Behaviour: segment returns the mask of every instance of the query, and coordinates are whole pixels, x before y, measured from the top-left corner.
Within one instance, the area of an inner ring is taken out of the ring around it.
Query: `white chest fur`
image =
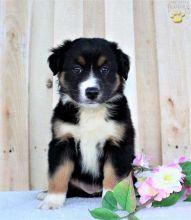
[[[103,151],[103,147],[105,142],[108,138],[114,138],[117,140],[121,139],[123,135],[124,128],[122,125],[111,120],[107,121],[105,120],[107,116],[107,110],[105,106],[99,106],[101,107],[92,108],[82,107],[79,115],[80,119],[78,125],[73,125],[68,123],[64,123],[60,121],[56,122],[54,127],[57,138],[60,138],[65,135],[70,134],[77,140],[80,141],[80,147],[82,158],[82,166],[83,172],[89,172],[95,176],[99,175],[98,164],[98,158]],[[96,147],[99,143],[99,148]]]

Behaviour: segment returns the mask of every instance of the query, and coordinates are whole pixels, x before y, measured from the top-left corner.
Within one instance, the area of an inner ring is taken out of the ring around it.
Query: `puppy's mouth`
[[[95,105],[104,103],[104,100],[100,97],[102,96],[98,97],[95,99],[89,99],[87,98],[83,99],[85,98],[80,98],[79,103],[83,105],[83,104],[86,105]]]

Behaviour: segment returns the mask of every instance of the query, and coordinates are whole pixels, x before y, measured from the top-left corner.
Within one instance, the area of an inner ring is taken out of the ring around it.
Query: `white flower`
[[[182,187],[181,183],[182,179],[184,176],[181,171],[182,171],[180,166],[177,164],[173,164],[171,165],[165,166],[161,166],[156,169],[153,173],[152,180],[153,187],[157,188],[158,189],[166,191],[164,192],[172,193],[173,191],[177,192],[181,191]]]

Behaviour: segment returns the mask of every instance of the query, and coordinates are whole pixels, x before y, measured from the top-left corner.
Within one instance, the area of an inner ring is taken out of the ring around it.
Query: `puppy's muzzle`
[[[88,99],[93,100],[94,100],[98,97],[99,93],[99,89],[96,87],[89,87],[85,90],[85,94]]]

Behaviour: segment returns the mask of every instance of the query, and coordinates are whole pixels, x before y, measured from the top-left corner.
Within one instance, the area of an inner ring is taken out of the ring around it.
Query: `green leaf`
[[[134,211],[136,208],[136,201],[135,192],[132,179],[131,174],[129,176],[115,186],[113,190],[113,193],[117,201],[122,208],[130,213],[134,212]]]
[[[138,218],[134,215],[130,214],[128,217],[128,220],[139,220],[139,218]]]
[[[117,210],[117,202],[114,196],[112,191],[108,191],[108,193],[107,191],[102,201],[102,207],[105,208],[106,208],[112,211]]]
[[[184,180],[184,184],[189,187],[191,187],[191,174],[186,174],[186,176]]]
[[[191,202],[191,194],[189,195],[188,196],[184,201],[186,201]]]
[[[89,210],[89,211],[92,216],[97,219],[106,220],[118,220],[121,218],[115,213],[114,213],[111,211],[105,208],[95,208],[97,209]]]
[[[183,194],[183,191],[179,192],[178,192],[170,194],[170,196],[166,198],[161,201],[154,201],[152,204],[152,206],[157,207],[170,206],[175,204],[180,198]]]
[[[183,172],[186,172],[191,171],[191,162],[189,161],[187,161],[183,163],[180,163],[181,169],[182,167]]]
[[[187,186],[191,186],[191,162],[187,161],[185,162],[180,164],[180,165],[182,169],[184,174],[186,175],[184,180],[184,184]]]

